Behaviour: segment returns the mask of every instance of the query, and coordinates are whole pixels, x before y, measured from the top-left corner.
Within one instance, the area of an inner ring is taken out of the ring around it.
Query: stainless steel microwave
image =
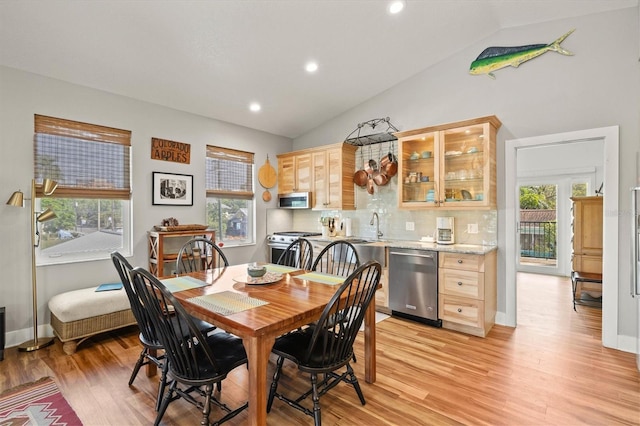
[[[297,193],[278,194],[278,208],[287,209],[311,209],[311,202],[312,192],[295,192]]]

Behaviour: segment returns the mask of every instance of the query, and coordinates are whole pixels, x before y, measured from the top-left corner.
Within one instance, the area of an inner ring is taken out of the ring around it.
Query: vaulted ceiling
[[[395,16],[387,12],[387,0],[318,0],[112,1],[43,0],[27,1],[1,0],[0,5],[0,64],[10,67],[293,138],[306,132],[500,29],[636,6],[639,0],[408,0],[405,9]],[[309,60],[316,60],[320,68],[311,75],[303,67]],[[259,102],[263,108],[257,113],[249,111],[250,102]],[[530,40],[537,43],[553,40]]]

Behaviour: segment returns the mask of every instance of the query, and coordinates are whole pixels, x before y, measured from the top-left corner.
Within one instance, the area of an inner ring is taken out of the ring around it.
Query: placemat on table
[[[247,296],[247,295],[230,291],[222,291],[224,292],[210,294],[191,298],[187,300],[192,303],[196,304],[216,313],[226,316],[243,311],[268,304],[268,302]]]
[[[317,272],[310,272],[298,276],[295,278],[299,278],[316,282],[332,285],[336,285],[344,283],[345,277],[333,275]]]
[[[299,270],[301,269],[282,265],[270,264],[265,265],[268,270],[266,271],[281,273],[288,273]]]
[[[201,280],[188,276],[182,276],[178,277],[160,280],[171,293],[195,288],[207,286],[207,283]]]

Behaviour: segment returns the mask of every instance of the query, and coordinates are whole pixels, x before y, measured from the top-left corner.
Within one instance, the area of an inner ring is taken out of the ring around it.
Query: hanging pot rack
[[[390,121],[389,117],[373,119],[358,124],[356,129],[355,129],[345,138],[344,142],[356,146],[362,146],[375,144],[394,141],[398,139],[392,132],[398,132],[398,130]],[[378,125],[387,125],[387,128],[382,132],[364,135],[361,135],[361,132],[364,127],[369,127],[374,131]]]

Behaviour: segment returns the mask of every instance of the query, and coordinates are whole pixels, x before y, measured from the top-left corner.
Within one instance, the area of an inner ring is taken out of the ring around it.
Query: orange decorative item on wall
[[[277,173],[275,169],[271,166],[268,155],[264,165],[260,167],[258,174],[258,179],[260,183],[265,189],[262,195],[263,201],[268,202],[272,199],[269,189],[275,186],[277,179]]]

